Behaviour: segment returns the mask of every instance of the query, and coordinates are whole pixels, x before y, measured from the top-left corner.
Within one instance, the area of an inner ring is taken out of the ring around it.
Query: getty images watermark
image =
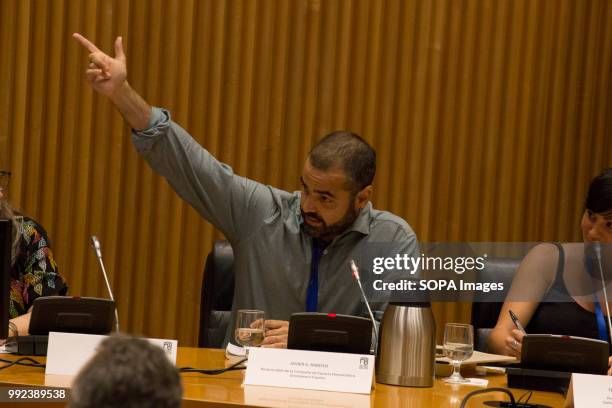
[[[504,282],[477,282],[449,279],[423,279],[415,280],[414,276],[418,272],[439,271],[452,272],[458,275],[462,275],[467,271],[484,271],[488,254],[477,257],[463,256],[454,257],[428,256],[422,254],[418,257],[413,257],[406,254],[397,254],[393,257],[377,257],[373,259],[372,272],[376,275],[380,275],[388,271],[407,273],[411,275],[411,279],[401,279],[397,281],[386,282],[382,279],[375,279],[372,284],[375,291],[390,291],[399,290],[406,291],[425,290],[434,291],[441,290],[482,291],[486,293],[493,291],[504,291]]]
[[[395,301],[403,302],[424,301],[460,301],[501,302],[505,300],[524,301],[542,301],[540,292],[533,290],[535,280],[543,277],[530,275],[515,279],[524,258],[538,245],[547,245],[554,249],[554,243],[421,243],[418,248],[401,248],[398,243],[382,243],[372,244],[360,250],[356,262],[361,271],[363,285],[369,300],[382,302]],[[575,296],[591,296],[597,288],[584,287],[580,286],[556,293],[554,287],[548,292],[546,301],[562,302],[573,301],[567,292]],[[604,273],[612,283],[612,246],[604,254],[609,253],[608,260],[604,259]],[[552,279],[556,278],[554,269]]]

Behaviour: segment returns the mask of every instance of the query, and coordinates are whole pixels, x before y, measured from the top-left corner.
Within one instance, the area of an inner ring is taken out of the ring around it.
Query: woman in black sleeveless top
[[[532,249],[522,261],[496,325],[489,338],[489,348],[496,353],[520,357],[523,333],[516,329],[509,315],[509,309],[514,312],[528,333],[539,334],[556,334],[595,338],[600,338],[595,310],[597,299],[602,311],[606,315],[606,309],[601,292],[601,283],[590,276],[587,271],[587,258],[584,251],[593,242],[602,242],[603,246],[604,272],[609,272],[608,281],[612,281],[612,254],[609,253],[612,246],[612,168],[604,171],[591,182],[585,204],[585,209],[581,224],[584,243],[550,244],[541,244]],[[609,333],[607,325],[604,330]]]

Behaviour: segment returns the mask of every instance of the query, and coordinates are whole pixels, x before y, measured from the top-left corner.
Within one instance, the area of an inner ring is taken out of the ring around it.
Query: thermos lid
[[[399,306],[408,307],[431,307],[431,303],[429,302],[389,302],[389,305]]]

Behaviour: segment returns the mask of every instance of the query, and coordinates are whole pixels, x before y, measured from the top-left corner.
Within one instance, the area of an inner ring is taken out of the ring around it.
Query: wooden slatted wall
[[[236,173],[289,190],[297,189],[302,164],[311,143],[332,129],[352,129],[374,144],[379,156],[374,202],[378,208],[391,210],[408,220],[423,241],[503,241],[580,240],[578,222],[588,180],[605,166],[612,166],[612,3],[606,0],[575,1],[331,0],[200,0],[2,0],[0,12],[0,165],[15,173],[10,189],[11,202],[39,220],[50,233],[60,268],[69,281],[72,294],[106,296],[88,239],[94,233],[100,237],[125,330],[156,337],[177,338],[184,346],[197,343],[201,278],[205,256],[218,233],[175,195],[160,177],[153,174],[132,148],[127,127],[108,101],[93,93],[84,80],[87,54],[70,38],[78,30],[109,52],[117,34],[125,37],[130,82],[150,103],[170,108],[174,117],[217,157],[233,166]],[[436,304],[437,322],[468,319],[469,305]]]

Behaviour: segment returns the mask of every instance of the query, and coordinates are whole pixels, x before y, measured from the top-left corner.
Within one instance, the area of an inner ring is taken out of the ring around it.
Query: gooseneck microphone
[[[92,246],[96,254],[97,259],[103,275],[105,282],[110,298],[113,302],[115,301],[111,287],[109,283],[108,276],[106,272],[102,257],[101,245],[98,239],[94,234],[91,237]],[[115,304],[115,327],[117,334],[119,331],[119,321],[116,302]]]
[[[358,269],[354,260],[350,259],[350,266],[353,276],[357,282],[363,299],[365,303],[368,310],[371,321],[372,321],[375,334],[376,345],[378,345],[378,339],[379,337],[378,328],[372,312],[371,308],[367,299],[361,283]]]
[[[604,300],[606,308],[608,325],[609,333],[609,338],[612,343],[612,326],[608,301],[606,285],[606,281],[604,277],[602,262],[602,246],[600,242],[594,242],[592,243],[595,254],[597,266],[599,270],[602,283],[602,288],[604,296]]]

